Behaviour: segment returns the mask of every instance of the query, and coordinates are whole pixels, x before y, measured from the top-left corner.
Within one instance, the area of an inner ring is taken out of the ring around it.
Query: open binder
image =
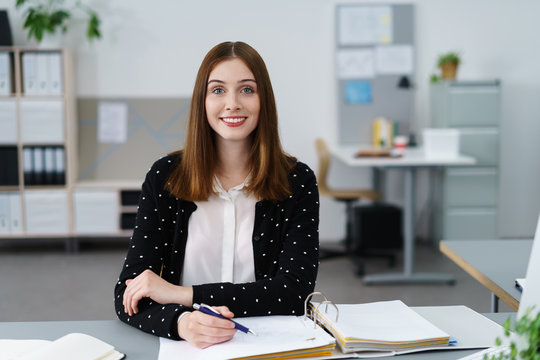
[[[458,350],[484,348],[492,346],[496,337],[503,333],[502,327],[480,314],[465,306],[459,305],[453,306],[409,307],[400,301],[387,301],[359,304],[335,304],[318,291],[309,295],[305,302],[305,316],[310,318],[333,335],[341,353],[355,353],[354,357],[365,358],[387,356],[430,350]],[[314,295],[319,295],[324,299],[320,302],[309,302]]]

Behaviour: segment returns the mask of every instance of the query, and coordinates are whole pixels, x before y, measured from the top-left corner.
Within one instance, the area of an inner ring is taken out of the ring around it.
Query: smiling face
[[[216,65],[209,75],[205,101],[206,113],[210,127],[215,131],[218,142],[236,142],[240,141],[248,143],[250,136],[257,126],[260,109],[260,100],[254,75],[242,60],[234,58],[223,61]]]

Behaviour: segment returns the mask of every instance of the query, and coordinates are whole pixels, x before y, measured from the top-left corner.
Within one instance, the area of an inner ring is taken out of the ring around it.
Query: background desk
[[[530,253],[532,248],[533,240],[515,240],[508,239],[504,240],[463,240],[441,241],[440,250],[470,275],[491,291],[492,295],[491,306],[491,311],[498,312],[498,299],[501,299],[514,310],[518,310],[521,293],[515,286],[515,278],[525,278]]]
[[[360,149],[360,145],[342,145],[340,146],[331,146],[331,151],[334,156],[349,166],[360,167],[369,167],[383,170],[392,168],[404,170],[405,176],[404,184],[405,188],[403,232],[404,238],[404,268],[402,273],[380,274],[369,275],[364,277],[364,284],[389,283],[454,283],[454,278],[449,274],[425,273],[414,273],[414,239],[415,235],[414,222],[415,206],[416,168],[426,168],[473,165],[476,159],[466,156],[462,156],[446,159],[428,159],[421,148],[415,148],[407,149],[403,157],[397,158],[358,158],[353,155]],[[375,184],[375,188],[380,188],[379,184]],[[376,183],[378,177],[374,177]]]
[[[128,360],[150,360],[158,358],[159,350],[159,338],[145,333],[122,323],[118,320],[111,320],[107,321],[73,321],[51,322],[0,322],[0,338],[19,339],[37,339],[54,340],[69,333],[76,332],[89,334],[113,345],[117,350],[126,354]],[[472,353],[479,350],[453,350],[451,351],[433,351],[399,356],[399,360],[452,360]],[[501,313],[497,314],[486,314],[487,317],[501,324],[508,318],[509,314]],[[377,359],[397,359],[395,356]]]

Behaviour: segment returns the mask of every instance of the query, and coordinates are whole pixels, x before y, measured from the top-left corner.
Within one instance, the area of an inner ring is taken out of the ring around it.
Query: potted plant
[[[512,326],[510,318],[504,323],[505,335],[506,337],[510,338],[511,331],[518,335],[518,343],[511,341],[510,344],[510,353],[505,355],[499,355],[490,357],[489,360],[499,360],[506,359],[515,360],[519,359],[526,360],[535,360],[540,358],[540,311],[535,316],[531,316],[533,312],[531,308],[526,311],[524,316],[517,320],[514,326]],[[501,345],[502,341],[499,337],[496,340],[496,345]]]
[[[86,37],[90,41],[101,38],[100,25],[100,20],[96,12],[91,9],[78,0],[70,7],[65,7],[65,0],[16,0],[16,8],[19,9],[25,7],[23,28],[28,30],[28,40],[33,38],[40,44],[46,35],[53,35],[59,31],[66,33],[68,29],[69,21],[75,18],[72,15],[78,12],[84,15],[87,19]]]
[[[451,52],[444,54],[440,55],[438,59],[438,66],[441,70],[441,75],[442,79],[455,80],[458,66],[461,61],[459,54],[456,52]]]

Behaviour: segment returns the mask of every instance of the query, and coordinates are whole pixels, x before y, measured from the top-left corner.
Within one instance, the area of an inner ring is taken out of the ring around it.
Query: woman
[[[150,169],[143,184],[136,224],[125,263],[115,288],[115,306],[118,317],[123,321],[146,332],[171,339],[184,339],[201,348],[228,340],[235,334],[234,323],[192,310],[192,303],[203,303],[215,306],[225,317],[285,314],[302,315],[305,297],[314,290],[318,266],[318,230],[319,214],[318,191],[315,176],[307,166],[284,153],[279,140],[276,106],[269,76],[263,60],[253,48],[242,42],[225,42],[214,47],[205,57],[198,72],[192,98],[185,148],[159,160]]]

